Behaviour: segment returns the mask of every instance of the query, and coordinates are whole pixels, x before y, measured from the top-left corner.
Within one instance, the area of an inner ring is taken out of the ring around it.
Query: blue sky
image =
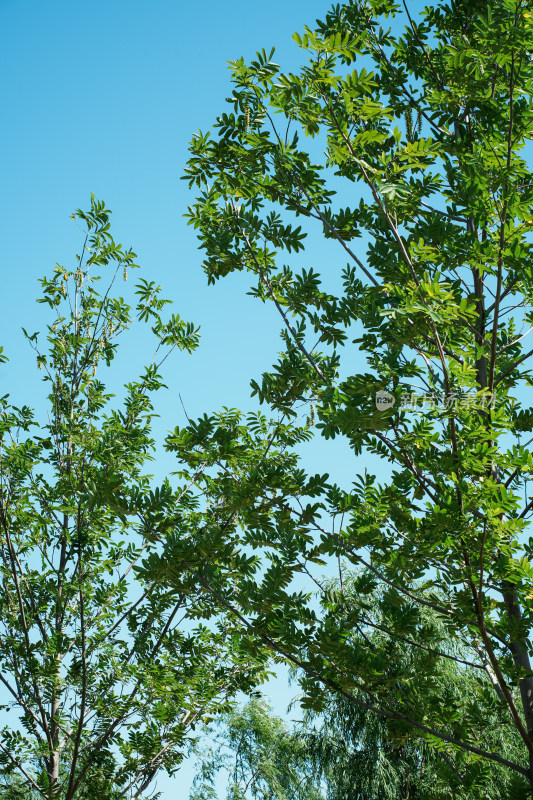
[[[115,237],[137,250],[145,275],[162,283],[181,314],[202,323],[203,348],[195,367],[200,379],[187,372],[189,403],[208,388],[215,402],[235,402],[257,363],[256,350],[261,337],[242,336],[256,322],[256,307],[229,281],[211,291],[207,289],[193,232],[181,217],[193,196],[179,179],[187,157],[187,143],[195,130],[208,127],[222,108],[230,84],[226,61],[279,42],[282,62],[295,64],[299,52],[290,35],[325,10],[322,2],[269,3],[267,12],[259,4],[242,2],[190,4],[163,1],[73,3],[0,0],[2,99],[4,122],[0,135],[3,153],[1,215],[3,221],[2,290],[9,303],[4,305],[0,333],[12,355],[22,358],[20,338],[13,333],[36,313],[33,302],[36,280],[57,261],[67,264],[79,241],[79,233],[68,218],[74,208],[87,205],[91,190],[112,208]],[[230,360],[235,365],[229,385],[227,379]],[[233,354],[220,359],[220,350]]]
[[[184,421],[177,394],[181,392],[191,416],[224,405],[249,408],[249,380],[271,364],[279,348],[279,322],[273,310],[246,297],[248,282],[244,276],[232,276],[214,287],[207,286],[193,229],[187,227],[182,215],[194,197],[180,177],[186,161],[188,140],[198,128],[209,129],[231,88],[226,61],[276,45],[276,59],[286,69],[296,69],[301,56],[290,35],[323,15],[330,5],[322,0],[269,0],[268,4],[241,1],[188,3],[165,0],[94,0],[90,3],[28,0],[0,0],[0,65],[2,107],[0,216],[2,221],[0,341],[11,360],[0,374],[0,394],[10,393],[14,402],[35,404],[37,376],[34,358],[20,332],[22,324],[32,331],[43,328],[43,308],[35,305],[39,277],[51,271],[55,262],[71,267],[73,254],[79,250],[81,233],[69,217],[74,208],[87,206],[92,191],[112,209],[114,238],[136,249],[145,278],[161,283],[181,315],[201,324],[202,344],[194,356],[181,355],[172,362],[169,389],[162,408],[161,432]],[[162,778],[158,783],[165,800],[186,796],[192,770],[188,766],[172,780]],[[316,446],[313,452],[318,468],[325,472],[324,458],[345,458],[342,445]],[[292,694],[281,677],[267,688],[279,710]]]
[[[225,5],[209,0],[201,5],[157,0],[150,2],[114,0],[80,3],[0,0],[0,61],[3,108],[0,215],[3,225],[1,260],[3,311],[0,320],[0,341],[12,360],[0,377],[0,389],[20,399],[35,361],[20,333],[20,326],[42,331],[42,312],[35,304],[39,278],[57,262],[69,267],[80,245],[80,231],[69,218],[74,208],[87,206],[92,191],[113,210],[112,227],[115,238],[137,251],[143,277],[161,283],[177,312],[201,325],[202,343],[194,357],[182,356],[172,364],[174,380],[162,414],[169,427],[179,422],[178,390],[191,415],[224,405],[243,407],[249,395],[249,380],[271,365],[279,348],[277,312],[246,296],[249,283],[245,276],[235,274],[213,287],[207,287],[194,232],[182,217],[195,195],[180,178],[186,162],[189,139],[197,129],[208,129],[222,109],[231,86],[227,61],[276,44],[276,59],[287,69],[297,69],[301,54],[291,35],[324,14],[330,5],[320,0],[288,3],[274,0],[267,7],[239,0]]]

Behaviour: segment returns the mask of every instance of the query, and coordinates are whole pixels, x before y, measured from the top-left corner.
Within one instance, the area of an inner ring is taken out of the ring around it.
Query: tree
[[[324,714],[292,727],[275,715],[264,701],[253,699],[240,710],[232,712],[206,731],[213,744],[197,750],[199,766],[190,796],[191,800],[211,800],[224,797],[233,799],[251,797],[266,800],[344,800],[348,797],[358,800],[395,800],[402,798],[433,800],[481,797],[486,798],[507,798],[512,790],[506,777],[500,774],[500,782],[486,779],[483,795],[458,788],[455,777],[433,749],[415,741],[408,741],[401,747],[392,744],[385,725],[379,717],[356,709],[341,698],[332,697]],[[226,779],[224,793],[217,789],[223,775]]]
[[[323,795],[317,782],[303,738],[289,730],[283,720],[273,715],[267,704],[260,698],[253,698],[241,709],[235,710],[206,728],[204,736],[199,740],[200,746],[195,743],[194,753],[198,761],[198,768],[190,795],[191,800],[211,800],[219,796],[215,785],[218,777],[225,773],[227,777],[226,796],[235,800],[246,797],[281,800],[323,800]],[[210,738],[212,745],[206,745]]]
[[[459,749],[471,759],[503,764],[533,792],[532,541],[527,530],[533,509],[526,481],[533,464],[527,435],[533,428],[533,409],[528,406],[531,355],[526,338],[532,319],[533,178],[526,145],[533,136],[532,61],[533,10],[529,0],[457,0],[436,3],[417,14],[391,0],[353,0],[336,5],[316,27],[295,38],[307,60],[298,74],[285,74],[264,50],[248,65],[242,58],[231,63],[234,91],[211,133],[195,135],[185,178],[202,192],[188,212],[205,254],[204,267],[211,283],[235,270],[248,270],[257,299],[274,304],[283,320],[284,350],[274,368],[251,386],[268,413],[247,421],[235,414],[209,417],[175,432],[167,444],[195,470],[200,463],[213,467],[202,485],[211,506],[194,544],[197,552],[217,554],[208,568],[171,534],[164,563],[152,559],[152,568],[179,591],[184,575],[195,575],[208,595],[240,615],[242,625],[259,643],[303,669],[307,703],[319,708],[329,690],[387,719],[390,728],[424,738],[450,755]],[[415,608],[431,608],[441,617],[449,639],[468,652],[467,667],[477,676],[482,703],[463,716],[438,684],[430,695],[418,694],[419,687],[432,682],[439,650],[413,673],[397,674],[394,701],[383,689],[385,651],[376,659],[369,645],[349,643],[349,630],[381,623],[344,599],[342,559],[369,571],[357,590],[363,596],[384,585],[389,635],[417,647]],[[306,475],[289,449],[314,428],[315,435],[344,438],[354,454],[354,472],[339,486],[323,475]],[[483,746],[486,704],[519,734],[523,750],[515,761]],[[302,251],[309,231],[330,242],[327,270],[287,266],[290,253]],[[341,588],[332,594],[321,586],[317,563],[331,576],[338,561]],[[365,452],[382,461],[378,479],[361,468]],[[321,606],[311,600],[303,579],[320,592]]]
[[[230,713],[206,727],[212,744],[194,748],[199,765],[190,800],[222,797],[216,789],[222,774],[226,776],[226,797],[231,798],[257,797],[272,800],[295,800],[315,797],[319,800],[397,800],[404,797],[413,800],[475,799],[507,800],[513,793],[512,777],[504,767],[479,763],[469,764],[456,752],[453,762],[444,752],[436,750],[423,741],[404,736],[394,739],[383,718],[351,703],[338,694],[329,693],[322,712],[307,710],[302,720],[289,725],[274,715],[264,699],[252,699],[241,709]],[[419,640],[434,648],[442,647],[448,656],[435,663],[435,680],[446,689],[450,703],[462,698],[463,710],[482,703],[477,684],[456,652],[443,643],[444,631],[435,614],[427,609]],[[359,640],[366,635],[375,649],[389,649],[391,662],[399,673],[406,670],[405,662],[426,658],[424,651],[393,639],[381,627],[373,630],[352,630],[351,639]],[[485,708],[487,717],[486,744],[511,757],[520,751],[518,736]],[[372,598],[374,605],[382,606],[377,592]],[[408,671],[415,672],[419,665],[411,663]]]
[[[233,643],[235,633],[230,618],[213,620],[209,626],[198,621],[195,592],[176,597],[158,582],[145,582],[138,573],[145,558],[159,547],[151,532],[171,524],[190,506],[184,486],[173,487],[169,478],[157,487],[147,470],[156,450],[151,431],[154,395],[164,387],[159,368],[173,350],[194,351],[198,341],[198,330],[175,315],[162,318],[166,304],[156,283],[142,280],[136,285],[133,306],[115,291],[115,280],[137,266],[135,254],[112,241],[108,209],[93,198],[89,212],[78,211],[72,216],[84,227],[83,247],[72,270],[57,265],[51,277],[43,278],[41,301],[51,313],[44,346],[38,333],[27,334],[49,393],[36,413],[28,405],[12,406],[7,395],[1,399],[0,430],[0,679],[5,717],[0,734],[0,770],[9,796],[53,798],[114,800],[144,796],[160,769],[172,773],[179,767],[192,731],[200,718],[226,708],[231,697],[259,676],[258,664],[245,663]],[[120,337],[128,333],[135,322],[148,324],[154,337],[155,356],[138,378],[131,376],[120,400],[115,400],[100,378],[104,367],[113,364]],[[103,279],[105,288],[98,293],[97,282]]]

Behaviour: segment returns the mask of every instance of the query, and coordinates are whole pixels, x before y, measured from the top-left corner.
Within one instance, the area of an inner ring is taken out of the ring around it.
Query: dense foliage
[[[258,300],[276,305],[283,323],[284,349],[276,365],[252,386],[267,412],[248,419],[228,410],[176,430],[167,443],[193,474],[202,467],[198,488],[208,502],[168,535],[164,558],[152,557],[149,567],[179,593],[194,580],[204,587],[204,596],[237,614],[257,653],[265,647],[300,668],[306,705],[319,711],[332,690],[353,705],[384,717],[395,736],[420,737],[451,759],[462,758],[472,767],[500,763],[515,776],[514,794],[533,788],[533,677],[532,668],[533,574],[529,525],[533,507],[526,484],[533,462],[529,447],[533,413],[528,403],[531,352],[526,337],[532,325],[533,178],[527,145],[533,136],[533,6],[530,0],[442,0],[417,14],[391,0],[351,0],[335,6],[314,28],[295,38],[306,60],[298,74],[284,73],[265,51],[248,65],[242,58],[232,63],[234,92],[211,132],[194,136],[186,178],[200,192],[188,215],[205,253],[205,270],[212,283],[235,270],[248,270]],[[479,702],[451,697],[437,674],[443,648],[433,648],[426,657],[395,663],[389,649],[351,638],[351,631],[383,625],[392,639],[418,648],[425,610],[437,613],[451,646],[459,648],[476,683]],[[343,436],[354,459],[338,486],[325,475],[307,475],[292,450],[312,432],[329,439]],[[494,718],[518,735],[522,746],[509,758],[486,738]],[[304,244],[310,231],[330,245],[323,270]],[[343,592],[345,565],[363,567],[348,599]],[[361,468],[367,454],[381,462],[378,478]],[[339,587],[332,591],[319,576],[339,572]],[[381,608],[369,607],[366,600],[382,586]]]
[[[225,796],[229,799],[251,797],[272,800],[344,800],[349,797],[355,800],[476,800],[505,800],[515,795],[513,776],[502,766],[464,762],[459,753],[453,758],[422,740],[391,729],[384,718],[351,703],[340,694],[328,693],[322,712],[307,710],[302,719],[290,725],[274,715],[263,699],[253,699],[244,706],[207,727],[208,738],[195,747],[199,766],[190,800],[205,800]],[[355,643],[364,637],[375,650],[388,650],[388,674],[416,673],[427,652],[421,648],[440,648],[445,657],[435,661],[434,680],[463,715],[468,716],[475,707],[480,714],[483,704],[478,682],[459,652],[445,644],[443,627],[432,612],[426,611],[417,647],[410,642],[392,639],[383,625],[364,632],[357,628],[350,634]],[[518,737],[503,720],[494,715],[485,707],[486,730],[484,740],[486,746],[497,748],[508,757],[516,756],[521,748]],[[426,683],[416,689],[417,698],[430,704],[434,688]],[[291,704],[290,719],[299,713],[296,701]],[[403,684],[402,693],[414,692],[411,685]],[[381,607],[380,596],[376,593],[372,602]],[[388,701],[394,703],[394,690]]]

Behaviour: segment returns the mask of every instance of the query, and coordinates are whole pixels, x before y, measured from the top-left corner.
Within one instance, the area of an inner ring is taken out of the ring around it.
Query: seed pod
[[[406,130],[406,135],[408,142],[413,142],[414,136],[412,110],[409,108],[405,110],[404,114]]]

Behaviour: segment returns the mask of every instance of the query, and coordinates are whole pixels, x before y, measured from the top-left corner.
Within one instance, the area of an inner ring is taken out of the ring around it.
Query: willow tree
[[[204,478],[211,505],[196,539],[197,552],[217,552],[217,562],[208,569],[175,535],[168,546],[182,565],[159,565],[177,588],[185,573],[203,577],[205,591],[236,610],[258,641],[302,667],[308,703],[320,704],[321,692],[331,688],[389,720],[392,729],[424,737],[449,753],[463,752],[468,759],[504,763],[523,783],[533,787],[533,676],[530,663],[533,584],[528,528],[533,506],[526,483],[533,464],[527,433],[533,428],[533,410],[528,406],[532,353],[527,337],[531,325],[533,190],[528,144],[533,135],[533,10],[530,0],[455,1],[412,10],[389,0],[355,0],[337,5],[316,26],[295,37],[305,63],[297,74],[285,74],[264,50],[249,64],[241,58],[231,64],[234,89],[212,132],[195,135],[185,178],[200,191],[188,214],[205,254],[205,270],[211,283],[238,269],[250,273],[256,298],[277,308],[283,324],[284,349],[275,366],[252,386],[267,412],[252,423],[231,415],[208,418],[176,432],[168,443],[193,466],[206,461],[216,470]],[[373,592],[373,580],[385,589],[390,633],[421,647],[416,610],[430,607],[441,616],[450,639],[467,650],[464,667],[479,676],[479,704],[445,703],[434,685],[432,659],[445,657],[436,647],[415,673],[396,674],[384,648],[348,644],[352,627],[378,624],[370,609],[342,600],[342,562],[366,566],[358,593]],[[341,486],[333,485],[326,476],[307,476],[288,451],[299,436],[344,437],[354,455]],[[298,572],[301,585],[315,560],[341,566],[341,588],[332,594],[310,582],[322,598],[322,612],[290,583]],[[487,706],[518,732],[523,754],[514,760],[484,744]],[[313,248],[318,236],[328,240],[327,263],[321,267]],[[366,452],[381,461],[378,479],[362,468]],[[298,419],[302,406],[310,407],[308,425]],[[228,570],[233,582],[221,589]]]

